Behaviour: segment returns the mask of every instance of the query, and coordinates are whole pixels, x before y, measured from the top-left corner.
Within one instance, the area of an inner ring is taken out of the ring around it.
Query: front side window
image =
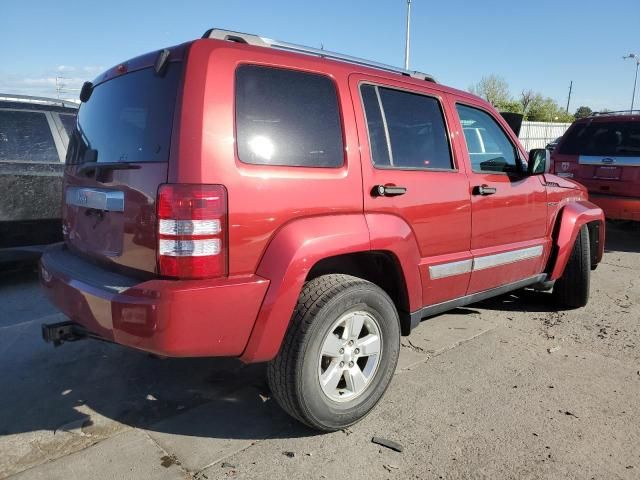
[[[49,124],[44,113],[38,112],[7,110],[0,110],[0,160],[35,162],[60,162]]]
[[[344,161],[344,148],[336,88],[332,80],[328,76],[268,67],[247,65],[239,67],[236,73],[236,120],[238,153],[240,161],[251,164],[313,167],[341,167]]]
[[[487,113],[479,109],[458,104],[457,109],[463,129],[466,142],[472,166],[473,172],[500,173],[518,172],[518,165],[516,149],[498,123]]]
[[[453,165],[443,114],[438,100],[432,97],[373,85],[362,85],[361,92],[368,128],[372,159],[375,166],[383,168],[393,168],[451,170]]]

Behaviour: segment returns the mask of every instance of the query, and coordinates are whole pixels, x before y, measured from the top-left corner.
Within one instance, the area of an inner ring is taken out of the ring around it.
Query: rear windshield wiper
[[[81,165],[77,172],[78,174],[82,175],[92,171],[109,170],[124,170],[141,169],[140,165],[133,164],[121,162],[86,162]]]

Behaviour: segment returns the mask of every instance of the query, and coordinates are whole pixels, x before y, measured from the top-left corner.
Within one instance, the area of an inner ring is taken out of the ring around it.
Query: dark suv
[[[562,138],[552,156],[555,174],[565,178],[572,178],[586,186],[591,200],[603,209],[607,218],[614,220],[633,221],[640,222],[640,111],[631,111],[596,113],[587,118],[576,120]]]
[[[92,336],[167,356],[231,356],[247,362],[269,362],[268,379],[275,398],[290,415],[319,430],[335,430],[356,422],[372,409],[389,385],[399,356],[401,334],[407,335],[422,319],[453,308],[527,286],[551,289],[559,304],[578,308],[588,301],[590,272],[602,258],[604,233],[602,210],[587,201],[586,190],[577,183],[547,174],[548,158],[544,149],[526,153],[503,118],[481,98],[436,83],[431,76],[246,34],[211,29],[198,40],[138,57],[116,66],[83,87],[77,129],[73,134],[65,173],[63,222],[64,244],[49,249],[40,262],[43,289],[71,321],[43,327],[44,337],[57,343]]]
[[[45,244],[62,241],[61,219],[61,205],[62,177],[65,157],[70,135],[75,127],[77,104],[56,99],[8,94],[0,94],[0,193],[0,263],[12,262],[39,256]]]

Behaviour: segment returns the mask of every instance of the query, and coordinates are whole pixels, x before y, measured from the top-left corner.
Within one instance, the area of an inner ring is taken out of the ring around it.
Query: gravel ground
[[[353,479],[420,478],[555,478],[640,479],[640,232],[609,226],[605,259],[592,276],[591,303],[584,309],[556,312],[547,293],[525,291],[474,305],[423,322],[410,337],[404,339],[399,369],[384,400],[364,421],[347,430],[321,436],[289,420],[270,399],[264,384],[264,366],[243,366],[232,360],[198,359],[156,359],[145,354],[98,342],[80,342],[55,349],[39,341],[39,323],[60,318],[39,294],[34,273],[5,273],[0,280],[0,298],[4,307],[0,319],[0,378],[3,394],[0,400],[0,476],[31,479],[70,478],[349,478]],[[400,453],[370,441],[376,435],[402,444]]]

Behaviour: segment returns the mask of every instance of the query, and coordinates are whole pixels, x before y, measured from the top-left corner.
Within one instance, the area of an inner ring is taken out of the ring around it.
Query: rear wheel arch
[[[406,279],[400,262],[395,254],[389,251],[363,251],[348,254],[326,257],[316,263],[310,270],[305,282],[310,281],[318,277],[329,274],[341,274],[348,275],[366,280],[376,285],[386,292],[394,303],[399,314],[402,334],[407,336],[410,332],[410,316],[411,310]]]

